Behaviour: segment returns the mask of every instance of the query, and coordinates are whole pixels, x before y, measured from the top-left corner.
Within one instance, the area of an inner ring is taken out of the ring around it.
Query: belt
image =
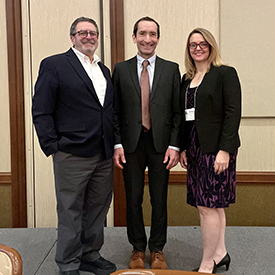
[[[151,127],[150,129],[148,129],[143,126],[142,127],[142,132],[147,132],[151,131]]]

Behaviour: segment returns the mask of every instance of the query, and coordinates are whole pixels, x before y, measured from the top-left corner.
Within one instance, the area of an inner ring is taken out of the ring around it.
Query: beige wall
[[[143,0],[139,1],[125,1],[125,29],[126,59],[136,54],[136,48],[131,39],[132,29],[136,20],[143,16],[149,15],[157,20],[161,27],[161,39],[157,49],[157,55],[179,63],[182,75],[185,71],[183,58],[186,39],[192,29],[199,26],[209,29],[215,37],[220,47],[222,58],[226,64],[233,66],[237,69],[242,86],[243,100],[243,117],[241,121],[240,132],[242,145],[238,152],[237,171],[275,171],[275,113],[274,109],[275,97],[273,92],[274,82],[275,63],[272,54],[272,48],[274,37],[269,35],[273,33],[275,2],[271,0],[265,2],[232,0],[224,1],[200,1],[199,5],[194,1],[173,1],[155,0],[150,1]],[[272,185],[243,185],[237,187],[237,203],[226,210],[228,225],[275,225],[275,218],[272,212],[266,214],[266,209],[272,208],[275,189]],[[196,209],[186,204],[186,186],[180,185],[173,185],[169,187],[168,202],[168,225],[199,225],[199,217]],[[144,208],[145,225],[150,225],[150,202],[148,186],[145,187]],[[183,171],[179,165],[173,171]],[[252,205],[256,200],[258,208]]]
[[[239,75],[242,87],[242,120],[240,130],[242,146],[239,151],[239,155],[237,167],[238,171],[275,171],[275,160],[274,156],[275,150],[275,97],[274,92],[275,80],[274,76],[275,68],[275,60],[271,53],[272,49],[271,45],[275,44],[275,37],[272,35],[275,22],[274,14],[275,4],[274,0],[269,0],[262,2],[256,0],[248,1],[228,0],[230,1],[220,1],[220,44],[222,57],[225,63],[236,67]]]
[[[209,29],[219,42],[220,29],[219,28],[219,0],[201,1],[198,7],[197,1],[191,1],[173,0],[169,1],[163,0],[153,0],[151,1],[143,0],[137,1],[124,1],[125,23],[125,58],[127,59],[137,54],[137,49],[132,39],[133,27],[136,21],[140,18],[145,16],[149,16],[155,19],[160,25],[160,42],[155,52],[161,57],[173,61],[179,64],[181,75],[185,73],[184,59],[185,45],[188,34],[196,27],[203,27]],[[182,171],[182,169],[179,165],[172,169],[174,171]]]
[[[260,118],[256,117],[254,118],[243,118],[241,122],[240,132],[241,142],[241,146],[239,152],[237,163],[237,171],[270,171],[274,172],[275,170],[275,118]]]
[[[131,38],[133,25],[138,18],[146,15],[154,17],[161,25],[161,40],[156,52],[162,57],[179,63],[182,75],[184,71],[183,55],[186,38],[189,32],[197,26],[205,27],[213,33],[220,45],[223,60],[237,69],[242,84],[243,96],[243,117],[240,130],[242,146],[239,151],[237,167],[238,171],[275,171],[274,145],[275,139],[275,117],[273,88],[275,65],[272,53],[274,17],[275,2],[271,0],[263,2],[246,0],[241,2],[236,0],[221,1],[217,0],[200,1],[199,5],[192,0],[173,0],[169,1],[159,0],[124,0],[125,16],[125,47],[126,59],[136,54],[136,48]],[[25,105],[26,115],[26,141],[28,200],[28,226],[55,226],[56,222],[52,166],[51,159],[44,157],[37,142],[36,135],[33,131],[31,117],[31,99],[33,86],[37,76],[38,68],[41,59],[47,56],[67,50],[71,44],[69,38],[69,26],[76,17],[83,15],[93,17],[99,24],[99,1],[93,0],[63,0],[59,1],[51,0],[46,1],[22,0],[24,60]],[[1,24],[0,36],[2,40],[0,72],[1,93],[0,114],[1,129],[0,138],[0,172],[10,172],[10,137],[7,56],[6,39],[5,0],[0,0]],[[105,63],[110,67],[109,1],[104,0],[105,45]],[[180,193],[174,189],[170,188],[174,200],[185,202]],[[257,188],[248,187],[252,191],[257,193]],[[34,207],[36,203],[36,216],[34,216]],[[173,170],[182,170],[179,166]]]
[[[266,34],[272,32],[273,24],[266,20],[267,16],[275,20],[271,14],[275,9],[275,2],[271,0],[267,1],[264,5],[254,0],[257,5],[253,5],[248,1],[244,1],[240,4],[238,0],[222,1],[215,0],[209,1],[201,1],[199,7],[197,2],[189,1],[173,0],[168,2],[164,0],[142,1],[125,1],[125,57],[129,58],[137,53],[136,46],[132,40],[133,25],[139,18],[148,15],[159,21],[161,32],[161,39],[156,51],[159,56],[179,63],[182,75],[185,71],[183,58],[186,39],[191,30],[198,26],[206,28],[212,32],[220,46],[222,58],[226,64],[233,66],[237,69],[242,86],[243,108],[243,118],[241,124],[240,131],[242,146],[239,151],[237,166],[237,171],[275,171],[274,145],[275,139],[275,97],[273,92],[274,82],[275,63],[271,56],[271,45],[274,38]],[[183,170],[179,165],[172,170],[177,171]],[[260,160],[255,166],[255,159]]]
[[[55,227],[57,222],[56,213],[56,206],[53,175],[52,162],[51,157],[46,158],[40,148],[36,134],[32,126],[31,111],[31,100],[34,86],[38,73],[40,61],[45,57],[67,51],[72,46],[69,35],[69,30],[71,23],[78,17],[83,16],[92,17],[100,26],[100,8],[98,0],[77,0],[63,1],[47,0],[49,1],[22,0],[23,33],[24,63],[25,96],[26,120],[27,171],[28,199],[28,227]],[[104,23],[106,26],[104,31],[109,36],[109,2],[104,0]],[[108,50],[105,54],[105,63],[110,65],[110,44],[108,39],[104,39]],[[101,57],[100,46],[96,52]]]
[[[268,211],[268,209],[274,209],[274,204],[275,188],[274,184],[264,185],[257,185],[253,184],[251,185],[242,185],[237,187],[236,203],[225,209],[228,226],[275,226],[275,215],[274,211]],[[197,209],[191,206],[186,203],[186,185],[169,185],[168,200],[168,226],[195,226],[199,225],[199,214]],[[151,210],[148,186],[146,186],[143,207],[145,224],[149,227],[151,219]]]
[[[10,155],[10,135],[9,112],[9,103],[8,82],[7,59],[7,51],[6,28],[5,5],[5,0],[0,0],[0,15],[1,13],[0,22],[1,27],[0,30],[0,37],[2,44],[0,54],[0,81],[1,85],[0,94],[0,123],[1,127],[0,136],[0,172],[11,172]]]
[[[184,72],[184,49],[187,37],[191,30],[197,27],[204,27],[210,30],[218,40],[219,36],[219,0],[200,1],[198,6],[198,2],[190,0],[186,1],[178,0],[153,0],[149,1],[145,0],[141,0],[131,1],[127,0],[124,1],[125,23],[125,55],[126,59],[132,57],[137,53],[136,46],[132,40],[133,27],[135,22],[140,18],[145,16],[149,16],[155,19],[160,25],[160,41],[156,51],[159,56],[179,63],[182,75]]]
[[[10,139],[9,106],[9,92],[8,81],[7,58],[7,43],[6,28],[5,5],[5,0],[0,0],[0,38],[2,42],[0,53],[0,81],[1,85],[0,94],[0,124],[1,128],[0,135],[0,173],[11,173],[10,143]],[[11,187],[4,185],[0,187],[0,196],[1,200],[0,215],[0,227],[12,227],[12,216],[11,193]]]
[[[274,30],[275,22],[274,12],[275,10],[275,0],[269,0],[261,1],[255,0],[245,1],[233,0],[221,1],[220,0],[220,7],[221,50],[224,61],[234,65],[238,70],[242,84],[243,90],[243,116],[270,117],[275,117],[274,98],[274,92],[275,80],[274,76],[275,66],[275,59],[272,53],[275,42]]]

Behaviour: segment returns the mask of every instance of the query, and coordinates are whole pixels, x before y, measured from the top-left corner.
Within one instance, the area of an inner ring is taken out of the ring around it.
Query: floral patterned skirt
[[[193,206],[204,206],[210,208],[224,208],[235,202],[236,176],[236,166],[237,148],[233,154],[230,154],[229,168],[219,175],[215,174],[214,169],[214,164],[217,153],[211,154],[203,154],[200,148],[198,137],[195,125],[192,126],[190,137],[190,144],[187,153],[188,166],[187,173],[187,203]]]

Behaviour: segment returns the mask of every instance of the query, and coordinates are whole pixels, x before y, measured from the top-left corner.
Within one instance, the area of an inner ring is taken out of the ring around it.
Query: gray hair
[[[76,19],[72,24],[70,28],[70,36],[71,36],[75,35],[76,29],[77,24],[80,22],[88,22],[93,24],[96,28],[98,34],[99,36],[99,31],[97,23],[92,19],[90,18],[84,17],[80,17]]]

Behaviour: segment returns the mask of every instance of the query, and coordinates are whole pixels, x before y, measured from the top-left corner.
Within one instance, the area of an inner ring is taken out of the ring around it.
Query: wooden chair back
[[[1,244],[0,245],[0,274],[5,275],[22,275],[23,266],[21,257],[19,253],[14,249],[8,246]]]

